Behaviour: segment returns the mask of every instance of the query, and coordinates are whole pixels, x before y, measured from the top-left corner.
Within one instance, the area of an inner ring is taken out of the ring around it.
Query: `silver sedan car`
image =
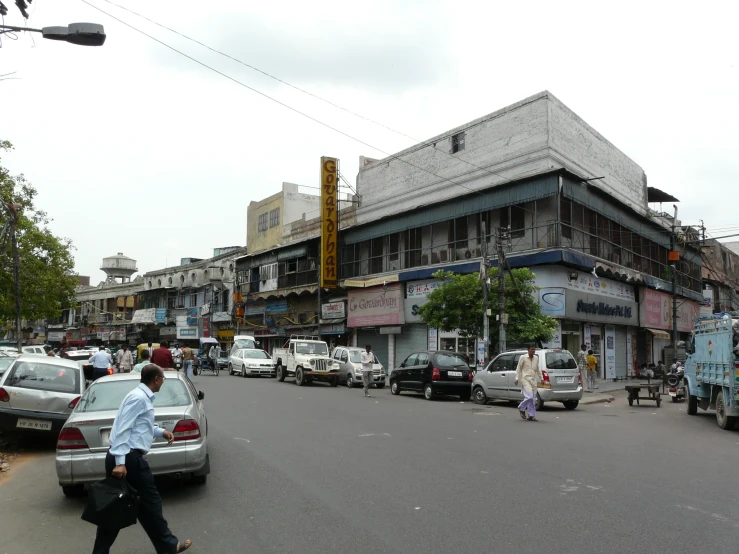
[[[59,483],[66,496],[78,496],[84,491],[84,485],[105,478],[105,458],[109,448],[111,429],[118,410],[125,396],[140,383],[140,373],[123,373],[103,377],[94,382],[80,400],[60,433],[56,451],[56,470]],[[190,380],[180,372],[165,371],[165,380],[154,401],[155,424],[174,433],[174,442],[170,447],[164,438],[156,438],[146,458],[154,475],[170,474],[178,478],[183,475],[189,475],[194,484],[204,484],[210,471],[207,443],[207,421],[203,403],[204,393],[196,391]]]
[[[17,431],[27,431],[49,433],[58,432],[62,427],[85,390],[85,381],[82,370],[76,362],[53,357],[30,354],[22,354],[12,360],[0,378],[0,426]]]

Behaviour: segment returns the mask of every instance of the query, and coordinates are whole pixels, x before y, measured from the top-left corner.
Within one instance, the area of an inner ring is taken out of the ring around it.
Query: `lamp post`
[[[37,32],[42,34],[43,38],[60,41],[64,41],[72,44],[84,46],[101,46],[105,43],[106,36],[102,25],[93,23],[73,23],[66,26],[52,26],[39,29],[34,28],[0,25],[0,29],[12,32]]]

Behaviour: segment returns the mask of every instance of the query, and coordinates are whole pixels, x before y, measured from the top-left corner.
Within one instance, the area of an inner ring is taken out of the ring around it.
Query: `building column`
[[[358,331],[355,327],[355,329],[352,329],[350,341],[350,346],[355,347],[357,347],[358,337]]]
[[[388,334],[388,367],[386,368],[388,376],[392,369],[395,365],[395,334]]]

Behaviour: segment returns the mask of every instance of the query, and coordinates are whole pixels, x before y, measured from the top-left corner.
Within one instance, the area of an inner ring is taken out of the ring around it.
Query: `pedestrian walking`
[[[88,361],[93,367],[92,380],[94,381],[103,376],[109,374],[109,369],[113,362],[111,355],[105,351],[105,346],[100,346],[99,351],[91,356]]]
[[[583,385],[587,384],[588,374],[587,347],[585,344],[581,344],[581,350],[577,354],[577,360],[578,368],[580,372]]]
[[[597,358],[593,355],[593,350],[588,350],[587,361],[588,366],[587,377],[587,385],[590,390],[598,389],[597,380]]]
[[[209,360],[212,365],[212,369],[215,370],[219,355],[220,345],[215,343],[210,349],[208,355]]]
[[[189,549],[193,542],[189,539],[182,542],[172,534],[163,516],[161,499],[148,463],[144,457],[151,447],[154,437],[167,439],[169,446],[174,442],[173,433],[154,424],[154,411],[153,402],[165,380],[164,370],[153,364],[148,364],[141,373],[141,383],[123,399],[114,421],[110,436],[110,447],[105,459],[106,476],[127,480],[140,496],[137,505],[137,517],[155,548],[158,554],[178,553]],[[119,529],[108,529],[99,526],[92,554],[108,554],[119,533]]]
[[[535,348],[533,345],[528,347],[528,355],[519,357],[514,383],[517,385],[521,383],[524,399],[518,406],[519,412],[522,419],[532,421],[538,421],[536,418],[536,409],[535,405],[536,401],[538,383],[542,382],[542,374],[539,368],[539,359],[535,352]]]
[[[148,350],[144,349],[141,353],[141,359],[142,361],[138,363],[133,367],[132,371],[137,373],[141,373],[144,367],[150,364],[150,355]]]
[[[183,362],[183,368],[185,373],[188,378],[192,380],[193,374],[193,352],[191,348],[186,344],[182,350]]]
[[[155,349],[150,357],[151,363],[157,365],[163,369],[174,369],[174,364],[172,354],[168,347],[168,341],[162,341],[159,348]]]
[[[371,345],[367,344],[366,347],[366,351],[361,353],[361,360],[362,376],[364,388],[364,397],[370,397],[369,391],[373,378],[373,369],[374,355],[371,349]]]
[[[118,365],[119,371],[125,373],[130,372],[133,366],[133,357],[131,352],[128,348],[128,346],[124,344],[119,352]]]
[[[155,350],[155,349],[152,342],[148,342],[147,349],[149,353],[150,359],[153,354]]]

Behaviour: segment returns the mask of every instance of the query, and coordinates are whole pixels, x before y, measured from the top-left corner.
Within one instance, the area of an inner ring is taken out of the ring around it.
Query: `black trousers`
[[[155,548],[157,554],[167,554],[176,550],[179,541],[171,532],[166,521],[163,516],[161,498],[156,487],[153,476],[147,461],[137,452],[131,452],[126,457],[125,461],[128,482],[138,493],[140,497],[138,505],[138,520],[146,532]],[[93,554],[109,554],[110,550],[118,535],[119,530],[112,530],[99,527],[98,528]],[[115,458],[112,454],[108,453],[105,460],[106,474],[110,477],[115,466]]]

